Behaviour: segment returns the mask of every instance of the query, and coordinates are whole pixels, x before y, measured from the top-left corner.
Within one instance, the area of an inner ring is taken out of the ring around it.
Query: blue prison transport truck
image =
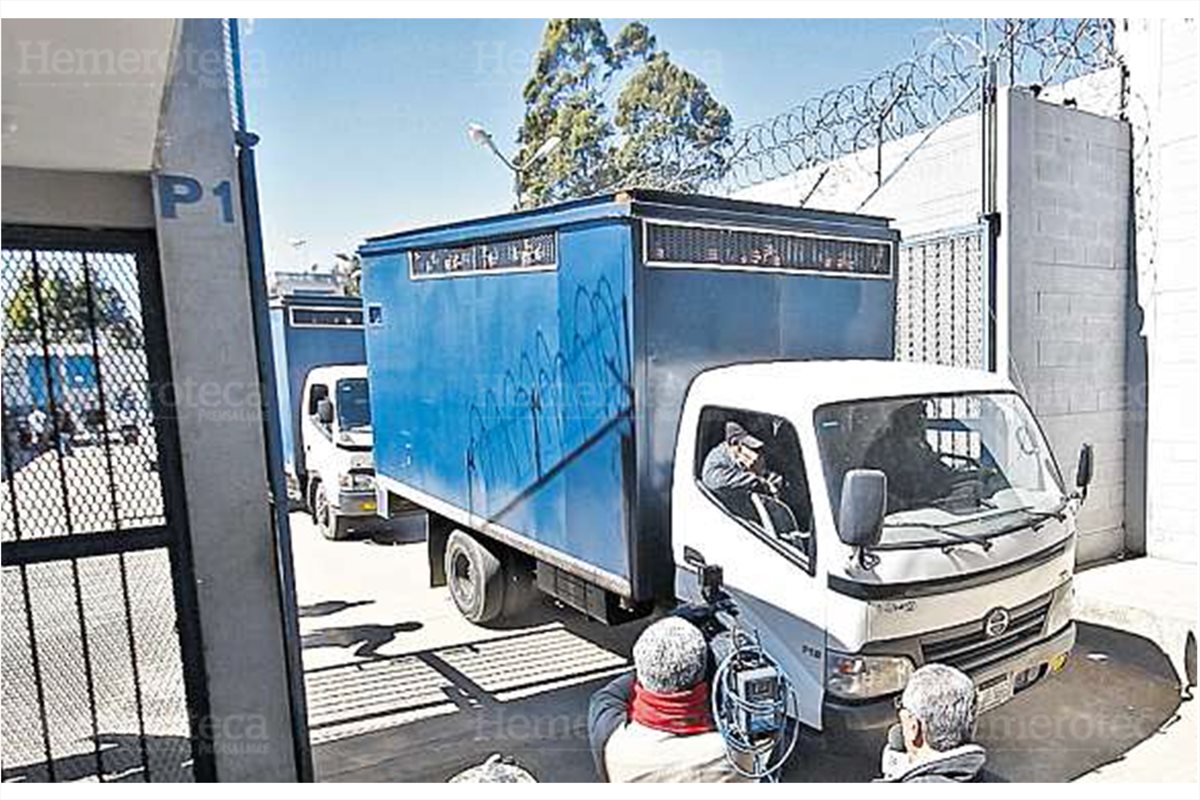
[[[307,377],[314,368],[326,366],[363,364],[365,359],[362,303],[359,297],[297,292],[272,298],[269,305],[273,355],[284,463],[290,490],[303,498],[307,474],[301,430],[303,388]]]
[[[1063,666],[1076,638],[1071,613],[1077,511],[1091,473],[1091,449],[1081,448],[1075,491],[1068,493],[1055,458],[1023,397],[1003,374],[892,360],[898,236],[885,219],[714,198],[631,190],[534,210],[372,238],[362,245],[368,372],[375,428],[376,504],[384,514],[426,516],[431,577],[472,622],[494,621],[540,591],[601,620],[616,622],[672,602],[698,600],[696,565],[721,566],[726,590],[795,686],[798,718],[807,726],[880,732],[895,721],[895,699],[916,667],[933,662],[952,664],[974,680],[982,711],[996,706]]]
[[[369,378],[375,428],[375,459],[381,510],[418,507],[430,512],[431,563],[437,578],[447,529],[470,529],[495,550],[535,563],[537,587],[596,617],[609,618],[667,597],[672,590],[669,504],[675,441],[684,394],[695,375],[717,365],[785,359],[892,358],[897,233],[883,218],[651,191],[629,191],[528,211],[371,238],[362,247]]]

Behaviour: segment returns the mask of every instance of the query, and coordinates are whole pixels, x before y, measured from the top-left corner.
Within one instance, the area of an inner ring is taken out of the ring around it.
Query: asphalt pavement
[[[645,622],[607,628],[547,601],[520,621],[499,629],[475,626],[460,618],[444,588],[429,589],[424,542],[377,533],[335,543],[322,539],[305,515],[294,513],[292,527],[316,774],[323,781],[441,781],[497,752],[516,759],[542,781],[595,781],[586,735],[586,712],[589,695],[628,665],[632,644]],[[1179,711],[1179,689],[1168,660],[1153,644],[1136,636],[1094,625],[1081,625],[1075,650],[1063,671],[1034,685],[980,719],[979,738],[989,751],[987,780],[1002,782],[1069,781],[1110,763],[1169,723]],[[806,732],[783,778],[788,781],[866,781],[876,776],[877,754],[861,752],[837,738]]]

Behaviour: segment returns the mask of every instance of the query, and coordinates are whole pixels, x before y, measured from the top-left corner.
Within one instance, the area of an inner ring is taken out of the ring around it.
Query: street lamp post
[[[519,208],[521,198],[520,194],[521,180],[525,171],[536,162],[552,153],[561,143],[561,138],[557,136],[551,136],[527,159],[519,164],[505,156],[496,145],[490,132],[478,123],[472,122],[467,125],[467,134],[471,141],[490,150],[514,175],[513,187],[517,205]]]

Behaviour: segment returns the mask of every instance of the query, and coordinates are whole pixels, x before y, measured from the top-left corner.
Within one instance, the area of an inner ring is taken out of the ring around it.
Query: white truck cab
[[[985,372],[906,363],[861,360],[759,363],[717,368],[698,374],[687,393],[676,444],[671,511],[677,597],[697,600],[697,581],[686,556],[722,566],[726,587],[795,684],[801,721],[816,729],[875,730],[896,720],[893,700],[916,667],[934,661],[962,668],[977,684],[981,712],[999,704],[1046,674],[1060,669],[1073,645],[1072,581],[1075,559],[1075,517],[1081,493],[1068,494],[1050,448],[1028,406],[1006,378]],[[707,485],[705,463],[714,449],[724,448],[731,421],[750,435],[754,471],[775,478],[740,493]]]
[[[343,539],[353,528],[375,521],[376,504],[372,446],[373,442],[366,365],[356,364],[316,367],[309,372],[303,387],[300,430],[302,440],[303,470],[306,475],[305,500],[322,534],[329,539]]]

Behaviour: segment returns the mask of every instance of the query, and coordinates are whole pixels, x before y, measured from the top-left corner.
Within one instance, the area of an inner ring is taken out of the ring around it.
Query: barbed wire
[[[983,21],[978,32],[970,35],[944,28],[911,58],[867,80],[832,89],[770,119],[746,127],[733,134],[727,171],[703,187],[708,190],[734,191],[854,154],[928,129],[979,110],[987,64],[996,64],[999,82],[1042,86],[1059,83],[1117,64],[1113,21],[1105,19],[1000,19]]]
[[[653,165],[622,176],[604,191],[637,187],[689,192],[728,194],[824,165],[817,180],[823,191],[836,182],[854,180],[847,172],[868,169],[866,159],[851,159],[896,140],[931,129],[980,110],[985,74],[994,65],[997,84],[1043,87],[1066,82],[1120,64],[1114,41],[1115,23],[1108,19],[997,19],[980,21],[979,29],[971,34],[942,25],[923,43],[914,40],[914,56],[868,79],[829,90],[767,120],[738,129],[712,149],[687,151],[677,162]],[[723,156],[724,168],[714,175],[711,156],[714,149]]]

